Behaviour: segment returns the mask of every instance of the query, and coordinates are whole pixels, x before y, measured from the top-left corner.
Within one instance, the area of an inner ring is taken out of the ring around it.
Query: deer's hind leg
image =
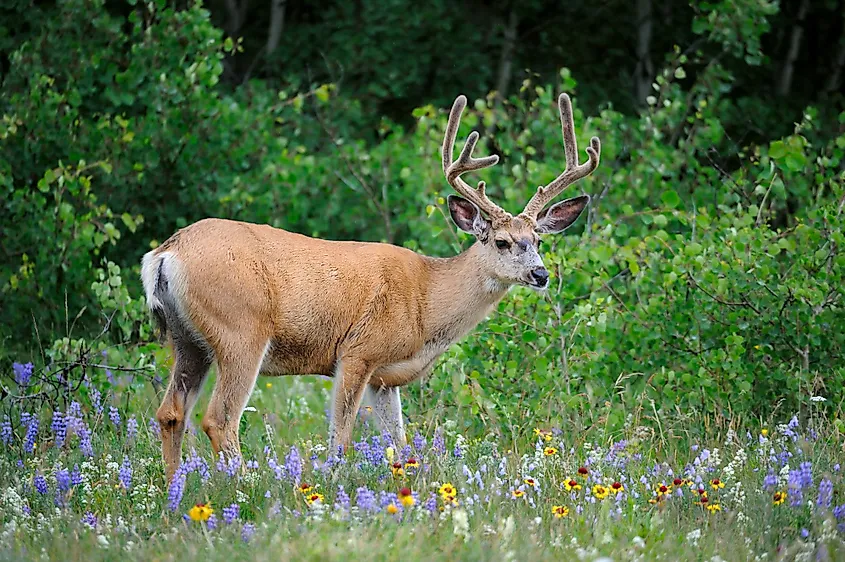
[[[256,337],[239,341],[237,346],[231,346],[220,354],[217,359],[218,367],[218,376],[212,396],[202,423],[203,429],[209,437],[215,456],[222,452],[228,458],[241,456],[239,437],[239,423],[254,386],[265,355],[270,344],[266,339],[262,340]]]
[[[399,387],[392,387],[378,386],[370,384],[367,388],[366,400],[373,409],[373,414],[381,431],[390,435],[395,446],[401,448],[407,444],[401,407]]]
[[[186,427],[187,420],[194,405],[212,362],[211,353],[198,344],[184,331],[173,329],[172,340],[175,357],[170,379],[164,398],[156,414],[161,429],[162,451],[166,468],[167,483],[171,480],[181,462],[181,447]]]

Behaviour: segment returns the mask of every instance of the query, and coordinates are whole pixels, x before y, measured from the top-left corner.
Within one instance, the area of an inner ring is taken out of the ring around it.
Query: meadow
[[[185,461],[169,487],[164,481],[153,392],[130,392],[133,376],[109,371],[104,389],[81,380],[89,407],[73,400],[42,423],[22,399],[19,419],[3,419],[0,464],[0,560],[91,560],[248,560],[402,559],[483,560],[838,560],[845,556],[845,519],[842,434],[811,411],[802,423],[795,417],[761,424],[651,428],[633,423],[613,435],[596,426],[580,431],[554,426],[525,427],[519,438],[505,439],[492,434],[467,439],[454,421],[421,414],[410,419],[409,445],[399,450],[372,429],[366,408],[361,413],[353,453],[330,459],[325,448],[329,381],[300,378],[261,378],[242,422],[244,458],[215,460],[195,414],[184,445]],[[24,395],[35,382],[31,365],[14,364],[18,392]]]

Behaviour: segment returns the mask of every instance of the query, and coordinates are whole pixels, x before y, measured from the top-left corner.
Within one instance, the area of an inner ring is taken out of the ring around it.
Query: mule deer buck
[[[379,243],[325,241],[263,225],[209,218],[183,228],[142,259],[142,279],[148,304],[162,331],[168,333],[176,356],[168,388],[157,414],[168,481],[179,467],[186,421],[213,361],[218,365],[218,377],[202,426],[216,454],[240,455],[239,422],[258,375],[320,374],[334,377],[329,443],[332,454],[349,446],[356,414],[366,392],[381,428],[399,445],[406,444],[398,388],[426,375],[442,353],[486,317],[514,284],[541,290],[548,286],[549,275],[537,250],[540,234],[562,232],[575,221],[591,199],[585,194],[545,207],[567,187],[597,169],[601,145],[595,136],[586,150],[589,160],[579,165],[570,99],[565,93],[558,98],[567,169],[552,182],[539,188],[519,215],[513,216],[487,198],[484,181],[472,188],[461,175],[497,164],[498,156],[472,157],[479,135],[472,131],[457,160],[452,161],[454,142],[467,98],[459,96],[452,106],[442,147],[442,164],[446,179],[459,195],[448,196],[450,216],[460,230],[473,234],[478,240],[465,252],[450,258],[427,257],[398,246]]]

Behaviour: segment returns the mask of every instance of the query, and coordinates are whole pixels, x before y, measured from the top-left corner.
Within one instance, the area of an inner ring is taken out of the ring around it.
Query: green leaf
[[[675,208],[682,202],[677,192],[673,190],[670,190],[665,192],[661,195],[661,199],[664,205],[670,208]]]

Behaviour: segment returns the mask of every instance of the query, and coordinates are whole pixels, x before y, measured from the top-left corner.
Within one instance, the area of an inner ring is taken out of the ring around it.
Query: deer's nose
[[[531,270],[531,277],[534,282],[539,286],[544,287],[548,282],[549,278],[549,274],[548,270],[544,267],[539,267]]]

